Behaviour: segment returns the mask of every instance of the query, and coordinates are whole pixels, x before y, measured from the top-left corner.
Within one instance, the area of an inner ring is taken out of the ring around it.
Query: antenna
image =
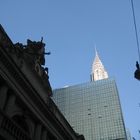
[[[94,46],[95,51],[95,55],[99,54],[97,52],[96,45],[96,43]]]

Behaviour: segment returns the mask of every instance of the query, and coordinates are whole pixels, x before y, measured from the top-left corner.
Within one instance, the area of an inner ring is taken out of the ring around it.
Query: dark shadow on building
[[[45,63],[45,59],[44,55],[50,53],[45,53],[45,48],[44,50],[45,45],[42,40],[37,42],[35,41],[27,40],[27,46],[20,43],[13,44],[1,25],[0,26],[0,140],[84,140],[83,135],[80,135],[75,132],[67,121],[61,113],[55,104],[50,97],[52,94],[52,90],[49,82],[48,69],[43,67]]]

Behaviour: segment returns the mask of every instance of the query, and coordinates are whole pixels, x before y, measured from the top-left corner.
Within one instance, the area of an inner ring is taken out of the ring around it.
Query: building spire
[[[96,44],[95,46],[95,55],[99,55],[98,54],[96,47]]]
[[[96,46],[95,47],[95,57],[92,65],[91,80],[92,81],[100,80],[103,79],[108,78],[108,74],[105,69],[100,59],[97,51]]]

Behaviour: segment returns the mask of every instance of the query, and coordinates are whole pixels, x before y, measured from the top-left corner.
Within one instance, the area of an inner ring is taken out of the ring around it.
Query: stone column
[[[16,106],[15,105],[15,99],[16,99],[15,95],[8,95],[8,101],[7,99],[6,104],[5,111],[8,116],[12,116],[12,114],[15,110]]]
[[[8,88],[5,84],[4,86],[0,87],[0,108],[3,110],[4,107],[6,102],[7,96]]]
[[[41,134],[42,128],[41,124],[37,124],[35,129],[34,136],[34,140],[41,140]]]
[[[44,129],[44,131],[42,131],[42,139],[40,140],[48,140],[47,137],[47,133]]]

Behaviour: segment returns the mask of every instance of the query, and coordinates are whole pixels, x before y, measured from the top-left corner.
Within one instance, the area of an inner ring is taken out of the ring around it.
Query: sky
[[[109,76],[115,78],[117,85],[120,97],[125,125],[130,131],[132,137],[134,137],[138,140],[140,139],[140,135],[137,130],[140,130],[140,82],[134,78],[134,72],[136,69],[135,64],[138,59],[136,40],[131,5],[131,0],[35,0],[26,0],[22,1],[16,0],[11,1],[5,0],[1,0],[0,7],[0,23],[3,27],[13,42],[14,43],[19,42],[25,44],[27,39],[35,41],[40,41],[42,36],[46,45],[46,52],[50,51],[52,55],[46,56],[46,62],[45,67],[49,67],[49,79],[53,89],[63,87],[67,85],[73,85],[88,82],[90,81],[91,66],[95,56],[95,45],[100,58]],[[134,4],[138,35],[140,40],[140,0],[134,0]]]

